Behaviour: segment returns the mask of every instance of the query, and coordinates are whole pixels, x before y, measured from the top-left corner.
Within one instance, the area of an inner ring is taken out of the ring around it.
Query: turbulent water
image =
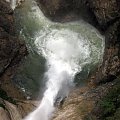
[[[81,35],[70,30],[60,29],[62,30],[54,29],[52,31],[48,31],[50,32],[43,35],[44,36],[39,35],[39,37],[36,37],[36,39],[35,43],[37,47],[39,52],[46,58],[47,62],[47,71],[45,74],[46,79],[47,77],[46,90],[42,100],[39,107],[26,119],[29,120],[40,120],[40,119],[44,120],[48,120],[52,113],[54,109],[54,105],[55,101],[58,96],[59,93],[60,95],[60,97],[64,97],[68,94],[70,86],[74,83],[73,82],[75,74],[79,71],[81,71],[82,67],[83,66],[87,63],[91,61],[90,56],[90,50],[89,46],[88,41],[84,39]]]
[[[82,71],[83,67],[87,65],[91,65],[97,64],[100,60],[103,53],[103,47],[104,45],[103,38],[96,29],[91,26],[88,24],[82,21],[76,21],[78,22],[59,24],[61,23],[54,23],[45,18],[41,11],[35,2],[31,0],[26,0],[26,1],[23,6],[18,12],[17,14],[21,12],[22,12],[23,17],[19,16],[20,20],[21,20],[20,33],[24,35],[27,39],[29,35],[29,40],[28,45],[30,49],[34,49],[39,55],[46,59],[46,63],[45,64],[46,68],[46,72],[44,74],[44,79],[46,83],[45,91],[44,92],[43,97],[38,108],[25,118],[25,120],[50,120],[55,109],[54,105],[56,101],[62,99],[67,96],[68,96],[70,89],[70,88],[74,86],[74,78],[77,73]],[[32,41],[32,45],[31,43],[30,41]]]
[[[14,10],[15,9],[17,5],[17,1],[20,1],[18,0],[5,0],[10,3],[11,8]]]

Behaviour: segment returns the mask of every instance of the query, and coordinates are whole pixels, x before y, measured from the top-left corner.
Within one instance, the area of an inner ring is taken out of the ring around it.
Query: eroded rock
[[[111,1],[105,0],[106,1],[98,0],[91,1],[92,7],[95,8],[91,10],[93,10],[99,23],[101,27],[102,29],[103,27],[105,38],[105,50],[103,60],[102,66],[99,68],[98,69],[95,75],[92,76],[91,80],[92,82],[97,84],[102,83],[108,82],[114,80],[118,75],[119,77],[120,71],[120,29],[120,14],[119,12],[120,8],[119,3],[115,0],[109,0]]]
[[[109,24],[114,23],[115,20],[119,17],[120,17],[120,12],[119,14],[120,8],[118,2],[115,0],[90,0],[88,1],[92,11],[93,11],[98,21],[101,26],[105,26]]]
[[[71,92],[70,94],[64,103],[62,107],[58,108],[54,115],[53,120],[86,120],[85,117],[91,113],[91,112],[95,107],[98,102],[99,101],[109,92],[109,88],[110,89],[115,85],[112,83],[107,83],[109,84],[102,85],[96,88],[93,88],[93,89],[85,87],[86,88],[77,89]],[[94,120],[98,120],[96,119],[91,119]],[[90,120],[90,115],[89,118]]]
[[[16,104],[11,103],[5,100],[1,100],[0,103],[0,120],[22,120],[27,114],[28,116],[28,113],[32,112],[32,111],[36,106],[36,102],[34,101],[16,101]]]
[[[1,0],[0,3],[0,76],[2,76],[7,69],[11,67],[16,67],[14,66],[18,65],[21,60],[27,53],[27,49],[24,42],[18,38],[15,32],[14,25],[14,23],[13,10],[11,9],[9,4],[3,0]]]
[[[14,13],[10,6],[10,4],[4,0],[0,0],[0,99],[0,120],[20,120],[22,116],[22,113],[21,115],[17,105],[13,103],[11,103],[14,98],[18,96],[18,98],[24,99],[24,97],[19,91],[17,87],[12,83],[11,79],[12,77],[15,73],[18,66],[20,62],[27,54],[27,49],[24,41],[19,39],[19,38],[16,33],[14,27],[15,29],[14,20],[13,13]],[[2,90],[3,88],[6,92],[4,92]],[[7,97],[7,92],[10,95],[8,96]]]
[[[74,21],[82,18],[83,19],[86,21],[95,25],[97,24],[94,19],[95,19],[95,17],[92,12],[93,11],[90,11],[87,0],[37,0],[38,2],[38,4],[43,12],[45,16],[46,16],[52,20],[55,21],[61,22],[65,22]]]

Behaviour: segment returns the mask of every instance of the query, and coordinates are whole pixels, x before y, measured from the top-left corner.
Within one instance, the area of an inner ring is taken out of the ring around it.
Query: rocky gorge
[[[81,88],[74,89],[70,96],[61,102],[53,118],[55,120],[119,120],[120,116],[119,117],[120,109],[120,99],[119,95],[120,93],[120,89],[119,85],[120,85],[119,79],[120,73],[120,29],[119,31],[120,25],[120,4],[119,0],[59,0],[37,0],[37,1],[43,12],[47,17],[54,21],[64,22],[73,21],[77,19],[83,19],[96,27],[105,37],[105,48],[103,60],[102,65],[97,68],[94,73],[90,73],[88,80],[88,86]],[[26,46],[24,41],[20,39],[16,33],[15,29],[14,22],[15,21],[13,16],[14,12],[10,7],[9,3],[5,2],[5,0],[1,0],[0,3],[0,99],[0,120],[18,120],[22,118],[35,107],[35,102],[31,101],[27,101],[23,94],[12,82],[12,76],[15,74],[18,67],[21,63],[21,60],[28,54]]]
[[[15,31],[14,17],[13,15],[14,13],[10,6],[10,4],[3,0],[1,0],[0,3],[0,120],[17,120],[21,119],[22,115],[23,117],[25,113],[22,111],[26,111],[26,108],[29,110],[29,105],[34,107],[34,105],[29,102],[25,102],[25,98],[21,91],[19,91],[17,87],[12,83],[12,78],[13,76],[16,72],[16,70],[20,63],[23,58],[28,54],[26,46],[24,41],[19,38]],[[24,110],[24,108],[23,108],[25,104],[27,105],[28,103],[28,109],[27,106]],[[16,98],[20,100],[18,102],[16,99]]]

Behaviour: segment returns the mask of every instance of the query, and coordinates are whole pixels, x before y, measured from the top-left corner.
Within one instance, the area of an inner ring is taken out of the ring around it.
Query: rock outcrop
[[[36,107],[36,103],[34,101],[34,104],[32,100],[32,102],[30,101],[17,101],[16,104],[14,104],[5,100],[0,100],[0,120],[21,120],[31,111]]]
[[[20,62],[27,54],[27,49],[24,41],[19,39],[15,31],[14,19],[13,14],[14,13],[12,9],[10,7],[9,3],[4,0],[1,0],[0,3],[0,79],[1,87],[8,92],[13,91],[17,91],[17,89],[13,89],[16,87],[13,85],[12,86],[11,79],[12,75],[15,73],[16,69]]]
[[[120,29],[120,2],[119,2],[116,0],[90,0],[89,3],[90,6],[92,11],[93,11],[102,30],[105,36],[105,50],[104,54],[103,63],[102,65],[98,70],[93,78],[95,78],[92,81],[98,84],[102,82],[107,82],[113,80],[119,76],[120,72]]]
[[[97,19],[97,20],[101,27],[105,27],[106,28],[110,25],[112,24],[119,19],[120,15],[119,10],[120,12],[120,7],[118,1],[114,0],[89,0],[88,3],[89,1],[89,5],[91,9],[95,15]]]
[[[120,89],[120,77],[113,82],[109,82],[105,84],[99,86],[95,88],[91,88],[85,87],[80,89],[79,87],[77,90],[73,90],[69,96],[64,102],[65,103],[60,106],[59,106],[53,118],[53,120],[119,120],[120,114],[120,101],[119,97]]]
[[[14,15],[14,11],[10,8],[10,4],[4,0],[0,0],[0,120],[20,120],[34,108],[36,106],[30,101],[25,101],[25,97],[24,96],[13,83],[11,79],[14,74],[16,73],[16,70],[20,63],[23,58],[28,54],[26,46],[24,41],[20,39],[19,38],[15,31],[14,18],[13,13]],[[18,98],[19,100],[19,101],[17,100]]]
[[[14,20],[13,13],[14,13],[10,6],[10,4],[4,0],[0,0],[0,87],[6,91],[11,97],[21,96],[21,98],[24,98],[22,94],[20,96],[20,93],[17,88],[16,88],[14,84],[12,84],[11,80],[12,76],[15,72],[17,67],[22,59],[27,55],[27,50],[26,46],[24,42],[18,38],[15,32]]]
[[[54,115],[53,120],[96,120],[98,119],[92,116],[91,118],[91,110],[92,112],[99,100],[100,101],[109,91],[109,89],[112,89],[115,84],[116,83],[107,83],[109,84],[105,84],[95,88],[91,88],[93,89],[87,87],[75,90],[73,90],[71,94],[69,96],[64,102],[64,104],[59,107],[58,108],[56,112],[55,113],[55,117]],[[100,112],[99,114],[101,114]],[[86,118],[88,119],[85,119]]]
[[[8,3],[3,0],[1,0],[0,3],[0,76],[2,76],[5,72],[7,70],[12,67],[15,67],[27,53],[27,49],[25,45],[24,41],[20,40],[17,36],[15,32],[14,26],[14,22],[13,11],[10,7]]]
[[[94,24],[96,27],[97,22],[96,24],[95,20],[96,22],[95,18],[96,19],[92,11],[90,11],[90,9],[88,5],[87,0],[48,0],[50,1],[46,0],[37,0],[38,2],[39,7],[40,5],[42,12],[43,10],[44,15],[51,19],[53,21],[65,22],[78,20],[79,19],[81,18],[92,24]]]

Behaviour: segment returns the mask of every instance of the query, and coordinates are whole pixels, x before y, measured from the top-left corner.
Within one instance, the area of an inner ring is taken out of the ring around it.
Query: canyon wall
[[[12,78],[24,57],[28,54],[26,46],[24,40],[21,40],[16,33],[15,28],[14,12],[11,8],[9,3],[4,0],[0,0],[0,120],[20,120],[30,111],[31,111],[34,106],[30,101],[25,101],[25,98],[22,92],[16,87],[12,81]],[[18,100],[19,98],[19,102]]]
[[[57,120],[69,120],[67,119],[76,120],[77,118],[81,119],[85,119],[85,116],[91,116],[93,120],[102,120],[101,116],[95,116],[96,113],[100,113],[99,107],[98,103],[114,88],[119,90],[117,84],[119,85],[120,65],[120,4],[119,0],[48,0],[37,0],[40,7],[45,15],[54,21],[65,22],[74,20],[83,19],[98,28],[103,35],[105,35],[105,49],[103,61],[102,65],[98,68],[96,73],[91,75],[89,79],[89,83],[90,87],[86,87],[86,88],[75,91],[62,104],[56,113],[54,119]],[[0,115],[3,115],[4,120],[13,119],[19,119],[27,114],[26,111],[30,111],[31,109],[35,107],[32,103],[28,104],[27,107],[22,107],[26,105],[21,105],[21,103],[16,104],[13,98],[16,98],[22,100],[26,100],[22,94],[15,86],[11,81],[12,76],[16,71],[16,69],[21,61],[27,54],[27,49],[23,40],[19,39],[15,31],[14,20],[13,16],[14,12],[10,7],[9,3],[5,2],[5,0],[0,0],[0,93]],[[17,112],[10,114],[12,107],[12,110]],[[117,103],[119,102],[119,98],[115,97],[118,101],[115,101]],[[113,113],[116,112],[117,107],[115,105],[115,109]],[[113,94],[118,95],[114,91]],[[25,113],[21,113],[22,110]],[[12,119],[11,116],[15,116]],[[111,105],[114,102],[114,101],[112,101]],[[92,87],[95,86],[95,88]]]

